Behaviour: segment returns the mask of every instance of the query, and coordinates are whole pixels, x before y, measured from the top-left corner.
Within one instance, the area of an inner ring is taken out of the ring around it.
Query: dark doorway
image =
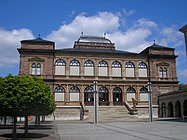
[[[175,104],[175,117],[181,117],[181,105],[179,101],[178,100]]]
[[[90,87],[86,87],[84,93],[84,101],[85,105],[90,106],[92,106],[94,101],[94,92],[93,87],[89,86]]]
[[[165,103],[162,103],[161,108],[161,117],[164,118],[166,117],[166,107]]]
[[[187,100],[185,100],[183,104],[183,115],[186,116],[187,116]]]
[[[103,88],[102,86],[99,90],[99,105],[109,105],[109,101],[108,94],[109,96],[108,89],[107,88],[103,86]]]
[[[169,102],[168,105],[168,117],[173,117],[173,106],[172,102]]]
[[[123,104],[122,101],[122,92],[121,88],[117,87],[116,86],[113,90],[113,104],[116,105],[122,105]]]

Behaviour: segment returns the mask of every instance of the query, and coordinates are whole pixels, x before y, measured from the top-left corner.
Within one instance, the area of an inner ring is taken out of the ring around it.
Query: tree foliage
[[[187,91],[187,84],[180,84],[179,86],[179,90],[183,90]]]
[[[26,76],[14,76],[10,75],[8,76],[0,79],[0,116],[34,116],[47,115],[52,113],[55,109],[55,105],[54,100],[51,94],[50,87],[44,83],[42,79],[40,77]]]

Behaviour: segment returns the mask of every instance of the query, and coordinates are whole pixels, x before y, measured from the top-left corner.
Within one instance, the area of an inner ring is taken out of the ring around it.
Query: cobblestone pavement
[[[62,140],[187,140],[187,122],[182,122],[164,121],[142,122],[127,122],[105,123],[100,123],[96,125],[89,123],[77,121],[67,122],[66,122],[61,121],[57,122],[58,133],[61,139]]]

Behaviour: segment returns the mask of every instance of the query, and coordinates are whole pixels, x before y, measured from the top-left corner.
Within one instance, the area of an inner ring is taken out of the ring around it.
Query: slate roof
[[[87,52],[90,53],[88,52],[93,53],[111,53],[114,54],[112,53],[119,54],[131,54],[136,55],[140,53],[134,53],[126,51],[117,50],[113,50],[99,49],[84,48],[66,48],[64,49],[56,49],[56,51],[60,51],[75,52],[79,52],[79,53],[83,52]]]
[[[152,45],[147,48],[151,48],[162,49],[175,49],[173,48],[172,48],[164,46],[159,45],[155,43],[152,44]]]
[[[28,40],[22,40],[21,43],[47,43],[54,44],[54,42],[42,39],[41,37],[37,37],[39,38]]]
[[[184,33],[185,32],[187,31],[187,23],[186,25],[179,29],[179,31]]]

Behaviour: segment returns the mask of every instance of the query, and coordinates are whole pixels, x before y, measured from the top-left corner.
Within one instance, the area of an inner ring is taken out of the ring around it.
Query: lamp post
[[[98,122],[98,96],[97,85],[97,81],[95,81],[93,82],[94,90],[94,124],[97,124]]]
[[[151,83],[149,80],[147,84],[148,85],[148,89],[149,99],[149,120],[151,123],[153,119],[152,112],[152,94],[151,87]]]

